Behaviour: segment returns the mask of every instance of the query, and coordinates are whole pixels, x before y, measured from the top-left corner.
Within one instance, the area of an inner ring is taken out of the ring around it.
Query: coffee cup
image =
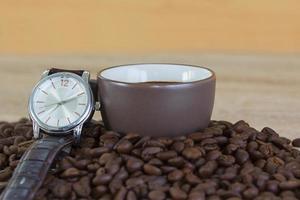
[[[198,131],[207,127],[210,121],[214,103],[216,79],[214,72],[207,68],[192,65],[178,64],[171,64],[150,63],[146,64],[133,64],[116,66],[104,69],[98,73],[97,77],[98,91],[98,95],[101,105],[100,109],[103,121],[107,129],[122,133],[135,133],[144,136],[158,137],[171,136],[179,136]]]

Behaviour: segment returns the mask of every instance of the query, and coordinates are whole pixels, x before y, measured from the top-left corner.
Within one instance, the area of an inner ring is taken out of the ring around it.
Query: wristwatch
[[[28,200],[33,199],[37,191],[42,184],[52,163],[59,152],[64,149],[71,146],[73,143],[78,144],[80,140],[81,132],[84,125],[88,120],[92,118],[94,112],[97,107],[96,101],[93,97],[97,97],[96,81],[90,81],[90,75],[88,71],[78,70],[65,70],[53,68],[44,72],[41,79],[34,88],[29,99],[29,114],[32,121],[34,138],[38,139],[31,146],[23,155],[18,165],[14,171],[13,175],[5,189],[2,193],[0,199],[3,200]]]

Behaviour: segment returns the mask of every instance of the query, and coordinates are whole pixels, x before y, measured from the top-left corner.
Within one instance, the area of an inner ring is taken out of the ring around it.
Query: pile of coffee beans
[[[300,146],[300,139],[292,141],[279,135],[269,127],[259,131],[251,127],[245,121],[239,121],[234,124],[223,121],[212,121],[207,129],[184,136],[171,138],[160,138],[142,137],[131,133],[124,135],[114,132],[105,130],[102,124],[93,121],[84,128],[83,136],[79,147],[73,147],[70,154],[61,153],[36,196],[38,200],[55,199],[63,199],[140,200],[144,199],[157,200],[172,199],[209,200],[228,199],[232,200],[245,199],[255,199],[259,200],[270,199],[282,199],[289,200],[300,199],[300,151],[292,146]],[[0,122],[0,190],[4,189],[19,159],[32,142],[32,129],[30,121],[23,119],[15,123]]]

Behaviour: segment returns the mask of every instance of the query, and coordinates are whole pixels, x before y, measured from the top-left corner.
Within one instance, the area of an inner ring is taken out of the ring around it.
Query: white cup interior
[[[154,82],[192,82],[201,80],[206,79],[212,76],[212,72],[205,68],[198,67],[186,65],[168,64],[135,64],[133,65],[125,65],[106,69],[101,72],[100,76],[110,80],[128,83]]]

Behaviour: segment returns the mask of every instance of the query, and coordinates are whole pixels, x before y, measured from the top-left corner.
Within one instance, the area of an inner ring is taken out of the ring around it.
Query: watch
[[[0,197],[1,200],[28,200],[33,199],[37,191],[42,184],[52,163],[59,152],[67,147],[70,147],[73,143],[78,144],[80,140],[81,132],[84,124],[92,118],[94,112],[97,107],[96,101],[97,93],[96,82],[90,80],[90,75],[88,71],[78,70],[65,70],[53,68],[44,72],[41,79],[34,88],[29,99],[29,113],[33,126],[33,136],[37,139],[25,153],[20,160],[8,184]]]

